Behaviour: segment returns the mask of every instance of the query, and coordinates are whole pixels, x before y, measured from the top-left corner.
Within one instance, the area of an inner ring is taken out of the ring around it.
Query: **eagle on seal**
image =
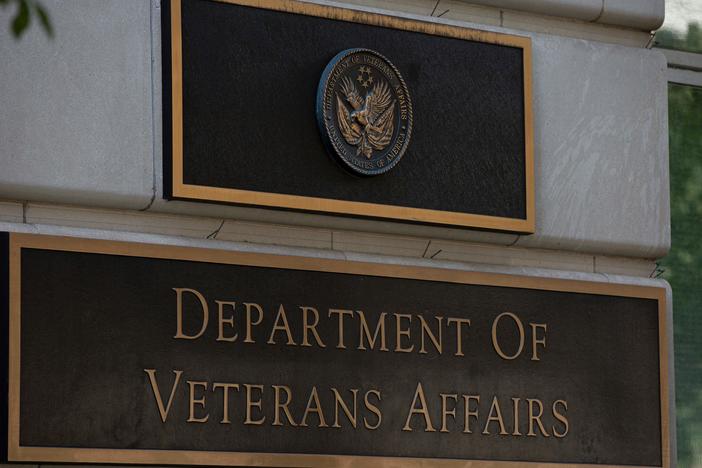
[[[371,90],[362,98],[351,79],[344,77],[340,87],[345,99],[354,109],[350,112],[337,92],[337,117],[340,130],[345,140],[351,145],[357,147],[356,155],[363,154],[366,158],[371,159],[373,149],[381,151],[390,143],[394,130],[394,117],[395,101],[392,97],[387,83],[383,81],[375,84]]]

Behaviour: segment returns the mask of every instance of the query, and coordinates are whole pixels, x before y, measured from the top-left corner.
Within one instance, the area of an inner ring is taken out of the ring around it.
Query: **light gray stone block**
[[[665,4],[664,0],[637,0],[635,3],[630,0],[605,0],[603,10],[597,21],[601,23],[626,26],[627,27],[650,31],[658,29],[663,24],[665,13]]]
[[[152,210],[239,218],[277,223],[299,224],[327,228],[413,236],[426,239],[448,239],[472,242],[482,242],[548,249],[648,258],[664,257],[670,245],[668,178],[666,61],[660,52],[546,34],[528,33],[496,27],[423,16],[422,20],[530,36],[533,42],[533,100],[537,214],[535,234],[523,236],[455,229],[236,207],[228,207],[163,200],[160,169],[162,152],[156,151],[157,194]],[[398,16],[420,18],[409,14],[394,12]]]
[[[495,8],[529,12],[539,14],[551,16],[556,16],[584,21],[595,21],[601,13],[603,6],[603,0],[497,0],[472,0],[472,3],[491,6]]]
[[[416,237],[423,240],[444,239],[538,248],[645,258],[663,257],[670,244],[667,157],[667,97],[664,59],[658,52],[545,34],[532,33],[441,18],[420,18],[429,21],[525,35],[533,38],[534,135],[536,167],[537,233],[525,236],[429,226],[197,203],[169,202],[162,199],[160,8],[159,1],[115,0],[96,2],[71,0],[47,3],[57,33],[51,41],[35,26],[17,43],[7,36],[7,29],[0,29],[0,110],[0,198],[98,206],[166,212],[316,228]],[[395,12],[397,16],[419,17]]]
[[[329,230],[283,225],[244,222],[228,220],[223,222],[216,234],[209,237],[214,239],[242,242],[251,242],[261,244],[270,244],[321,249],[331,249],[333,234]]]
[[[669,291],[669,286],[666,281],[658,279],[548,268],[537,266],[497,264],[416,257],[400,256],[310,248],[213,239],[187,237],[171,235],[131,232],[55,225],[0,222],[0,232],[11,232],[119,241],[213,249],[232,251],[297,256],[324,259],[341,259],[379,264],[414,266],[456,270],[532,276],[534,277],[568,279],[585,281],[664,287]]]
[[[599,273],[611,274],[646,277],[656,277],[659,271],[655,261],[647,259],[640,259],[620,257],[594,256],[594,272]]]
[[[26,223],[52,225],[132,232],[164,234],[166,235],[204,238],[216,231],[222,222],[218,219],[203,217],[191,217],[158,213],[157,214],[127,210],[111,210],[65,206],[34,204],[30,203],[25,207],[24,218]]]
[[[665,77],[666,63],[663,54],[655,51],[534,35],[534,90],[537,234],[530,236],[522,236],[516,244],[522,246],[561,249],[653,258],[665,256],[670,244],[667,129],[667,85]]]
[[[153,182],[153,145],[150,7],[149,2],[138,0],[116,0],[95,2],[87,0],[43,1],[50,15],[56,36],[50,40],[35,22],[17,42],[10,34],[11,7],[0,11],[0,133],[0,197],[143,209],[151,199]]]
[[[514,0],[471,0],[472,3],[545,15],[620,26],[648,31],[654,30],[662,25],[664,17],[664,0]]]
[[[0,221],[22,223],[24,218],[24,208],[21,203],[5,202],[0,202]]]

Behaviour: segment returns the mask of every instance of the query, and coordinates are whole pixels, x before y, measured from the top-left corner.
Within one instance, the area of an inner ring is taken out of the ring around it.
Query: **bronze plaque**
[[[225,203],[384,220],[527,233],[535,230],[533,134],[531,92],[531,38],[478,30],[292,0],[171,0],[162,2],[164,197],[168,199]]]
[[[670,467],[665,289],[658,288],[190,248],[6,233],[1,237],[4,345],[9,353],[3,391],[8,391],[7,458],[10,462],[317,467],[518,467],[529,461],[559,468],[584,465]]]

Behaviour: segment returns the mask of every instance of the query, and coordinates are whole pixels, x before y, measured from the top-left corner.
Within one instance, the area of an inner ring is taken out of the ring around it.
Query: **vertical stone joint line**
[[[430,14],[430,16],[432,16],[433,17],[438,7],[441,0],[437,0]]]
[[[206,239],[216,239],[216,238],[223,226],[226,220],[224,219],[223,218],[218,228],[208,235],[207,234]]]
[[[139,211],[147,211],[154,203],[156,196],[156,187],[157,183],[156,178],[156,153],[157,149],[156,134],[156,126],[155,111],[156,107],[155,102],[155,79],[154,68],[155,64],[154,53],[154,31],[153,24],[154,20],[153,16],[154,4],[152,1],[149,10],[150,47],[150,60],[151,94],[151,116],[150,114],[152,134],[151,136],[152,142],[152,191],[151,198],[145,207],[138,210]]]
[[[595,23],[599,21],[603,15],[605,11],[605,0],[602,0],[600,12],[599,13],[591,22]]]
[[[430,246],[432,241],[430,240],[429,240],[426,246],[422,255],[422,258],[426,258],[426,255]]]

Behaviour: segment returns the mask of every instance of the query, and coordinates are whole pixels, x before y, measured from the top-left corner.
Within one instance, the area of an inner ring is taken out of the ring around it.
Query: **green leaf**
[[[30,15],[29,7],[26,0],[20,0],[18,6],[18,11],[12,22],[12,31],[15,38],[19,38],[29,25]]]
[[[37,2],[35,5],[35,10],[42,26],[45,31],[49,37],[53,37],[53,30],[48,13],[41,4]]]

